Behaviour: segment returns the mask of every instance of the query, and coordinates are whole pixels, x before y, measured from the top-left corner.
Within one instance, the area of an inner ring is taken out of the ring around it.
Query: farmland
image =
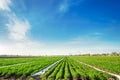
[[[0,58],[0,80],[8,79],[12,80],[10,79],[27,80],[41,80],[39,79],[46,80],[63,80],[61,79],[68,80],[106,80],[111,79],[116,80],[118,79],[114,76],[109,75],[109,74],[98,71],[86,65],[79,63],[82,62],[83,62],[97,67],[101,69],[109,71],[119,75],[120,67],[120,57],[116,57],[94,56],[58,56],[54,57],[50,56],[48,57],[42,57],[18,58]],[[59,60],[61,60],[61,61],[57,63],[49,69],[44,73],[33,77],[32,75],[46,68],[50,65],[54,63]]]
[[[44,57],[40,57],[42,58],[0,58],[0,67],[3,66],[12,65],[12,64],[25,63],[36,61],[44,59]]]
[[[77,56],[73,58],[82,62],[85,62],[86,63],[94,66],[102,69],[110,72],[115,73],[120,75],[120,57],[118,56],[83,56],[79,57]]]
[[[44,74],[41,76],[39,76],[43,78],[41,79],[47,80],[45,79],[50,80],[63,80],[61,79],[69,80],[73,80],[71,79],[78,80],[106,80],[113,77],[114,76],[111,76],[107,74],[97,71],[85,65],[79,63],[74,60],[73,60],[70,58],[65,58],[64,60],[55,66],[53,67]]]
[[[17,63],[15,62],[17,61],[13,61],[17,59],[17,58],[10,59],[10,62],[8,58],[6,61],[6,63],[3,65],[5,66],[1,66],[0,71],[0,75],[1,79],[17,78],[24,79],[28,77],[26,76],[29,76],[45,68],[56,61],[62,58],[60,57],[41,57],[37,58],[21,58],[17,60],[19,62],[19,60],[23,60],[23,62],[26,62],[26,64],[15,65],[15,63],[12,67],[13,62]],[[10,66],[6,67],[5,64],[7,65],[8,65],[7,62],[10,64]],[[22,61],[20,61],[21,64]],[[18,62],[17,64],[19,64]]]

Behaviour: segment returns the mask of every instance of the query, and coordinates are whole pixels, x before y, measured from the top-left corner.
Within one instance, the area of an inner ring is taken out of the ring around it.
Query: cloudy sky
[[[0,0],[0,55],[8,54],[9,55],[56,55],[71,54],[92,53],[101,53],[117,51],[118,53],[120,50],[120,0],[68,0]]]

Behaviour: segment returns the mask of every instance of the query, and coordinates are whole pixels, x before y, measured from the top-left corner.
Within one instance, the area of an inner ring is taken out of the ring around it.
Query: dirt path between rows
[[[119,79],[117,80],[120,80],[120,75],[109,72],[98,68],[89,64],[83,62],[77,61],[80,63],[90,67],[98,71],[103,72],[116,77]]]

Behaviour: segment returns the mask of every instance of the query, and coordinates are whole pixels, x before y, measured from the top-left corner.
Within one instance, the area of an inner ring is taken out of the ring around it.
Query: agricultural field
[[[75,57],[71,57],[79,61],[84,62],[86,63],[94,66],[107,71],[120,75],[120,56],[73,56]]]
[[[7,61],[3,62],[0,63],[5,65],[3,66],[1,66],[0,69],[0,80],[9,79],[17,79],[17,78],[21,80],[24,80],[28,77],[45,68],[51,64],[62,58],[63,57],[39,57],[35,58],[15,58],[11,59],[13,58],[7,59],[2,59]],[[17,60],[18,62],[18,63],[16,62]],[[11,65],[8,65],[9,64]],[[20,65],[17,65],[18,64]]]
[[[26,58],[15,58],[14,56],[13,58],[0,58],[0,68],[1,66],[8,66],[8,65],[13,65],[13,64],[28,63],[28,62],[34,62],[34,61],[43,60],[44,59],[44,57],[36,57],[36,58],[30,58],[28,57],[28,58],[27,57]],[[46,58],[46,57],[45,58]]]
[[[64,80],[62,79],[67,80],[107,80],[111,78],[114,78],[115,80],[115,77],[108,75],[108,74],[97,71],[85,65],[81,64],[74,60],[68,57],[66,58],[58,64],[53,67],[44,74],[39,77],[42,78],[44,80]]]
[[[119,80],[114,76],[112,76],[106,73],[101,72],[94,69],[86,65],[80,63],[80,62],[84,62],[101,68],[102,69],[109,70],[110,72],[109,68],[105,67],[103,68],[102,66],[107,66],[106,65],[106,64],[112,68],[113,68],[112,72],[119,74],[119,71],[117,71],[118,70],[120,69],[118,66],[120,66],[119,59],[120,57],[110,57],[104,58],[106,57],[92,56],[56,56],[54,57],[51,56],[47,57],[42,57],[18,58],[0,58],[0,80]],[[36,76],[32,76],[35,74],[50,66],[52,64],[56,62],[58,61],[60,61],[59,62],[50,67],[48,70],[43,73]],[[115,67],[115,63],[116,63],[116,67]],[[110,64],[113,63],[114,61],[114,64]],[[114,68],[117,70],[115,71]],[[99,65],[103,65],[101,66]],[[105,64],[102,64],[103,63]]]

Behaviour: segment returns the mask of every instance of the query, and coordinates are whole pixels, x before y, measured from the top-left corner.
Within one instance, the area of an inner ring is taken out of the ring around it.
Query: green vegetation
[[[0,58],[0,67],[5,66],[11,65],[24,63],[33,62],[44,60],[44,59],[48,57],[29,57],[31,58],[27,57],[25,58],[21,58],[17,57],[19,58]]]
[[[48,57],[41,57],[19,58],[0,58],[0,66],[1,64],[0,71],[0,80],[8,79],[13,80],[19,79],[20,80],[42,80],[63,80],[61,79],[68,80],[109,80],[110,78],[116,80],[118,80],[113,76],[109,75],[106,73],[101,72],[97,71],[94,69],[85,65],[80,63],[81,62],[87,63],[100,68],[103,69],[119,74],[120,72],[120,57],[114,56],[78,56],[62,57],[54,57],[50,56]],[[63,59],[62,60],[53,66],[47,71],[43,74],[39,76],[36,76],[33,78],[30,76],[46,68],[53,63],[59,60],[61,59]],[[9,66],[9,65],[13,65],[14,66]],[[18,64],[20,65],[15,65]],[[3,61],[1,60],[3,59]],[[6,67],[7,66],[9,67]]]
[[[64,58],[64,60],[60,63],[59,63],[53,67],[40,77],[45,80],[63,80],[61,79],[70,80],[74,79],[79,80],[77,79],[84,80],[106,80],[113,77],[113,76],[108,75],[108,74],[97,71],[92,68],[89,67],[85,65],[81,64],[80,63],[76,61],[71,58],[67,57],[68,58]],[[50,75],[47,75],[48,74]]]
[[[13,77],[19,78],[20,77],[26,77],[34,74],[49,66],[51,64],[62,58],[63,57],[40,57],[36,59],[35,58],[35,62],[33,57],[32,59],[32,62],[27,61],[30,63],[24,64],[13,66],[0,68],[0,77],[9,78],[12,76]]]
[[[120,56],[73,56],[75,57],[70,57],[76,60],[78,60],[82,62],[84,62],[88,64],[90,64],[97,67],[102,69],[108,71],[118,74],[120,74]]]

